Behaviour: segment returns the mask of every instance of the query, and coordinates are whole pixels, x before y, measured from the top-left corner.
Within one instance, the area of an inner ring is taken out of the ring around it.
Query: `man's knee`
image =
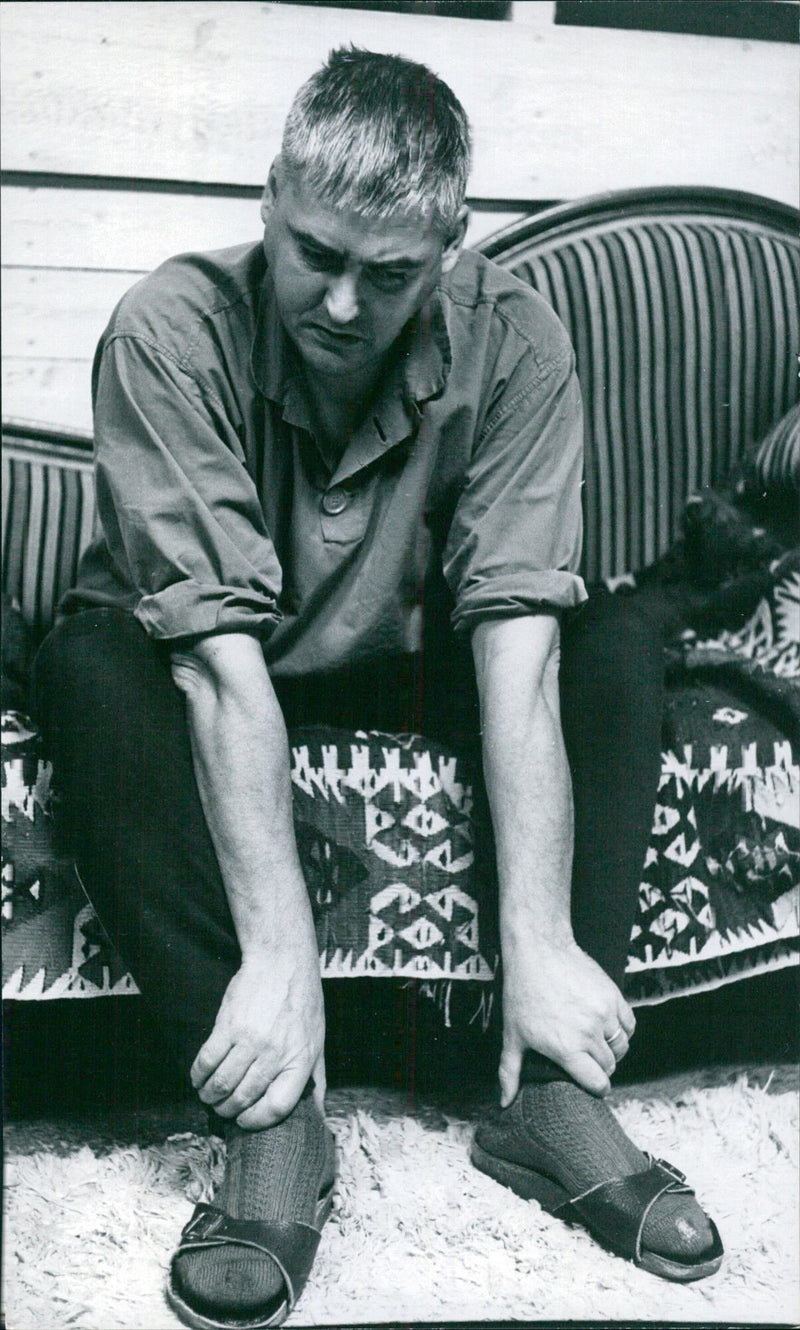
[[[570,716],[579,724],[602,724],[612,731],[616,728],[621,732],[629,720],[641,730],[642,739],[659,728],[663,698],[664,668],[663,637],[659,626],[642,613],[627,599],[608,595],[590,601],[567,628],[562,646],[561,686],[566,725],[570,724]]]
[[[623,595],[603,595],[593,598],[582,607],[566,626],[563,635],[562,657],[568,669],[589,672],[600,681],[612,677],[622,685],[640,683],[643,678],[660,679],[663,674],[663,634],[659,625],[638,609],[634,601]]]
[[[34,661],[32,703],[35,719],[47,730],[78,724],[90,712],[112,714],[122,705],[128,715],[136,707],[136,692],[148,693],[169,678],[166,660],[132,615],[117,609],[101,607],[68,616],[58,622],[45,639]]]
[[[66,818],[82,836],[82,818],[110,826],[139,808],[136,817],[143,817],[157,796],[144,796],[151,786],[160,790],[165,771],[175,773],[189,768],[191,762],[183,704],[170,676],[166,654],[151,642],[134,617],[120,610],[100,609],[78,613],[59,622],[40,648],[34,668],[34,718],[40,727],[53,765],[55,783],[62,800]]]

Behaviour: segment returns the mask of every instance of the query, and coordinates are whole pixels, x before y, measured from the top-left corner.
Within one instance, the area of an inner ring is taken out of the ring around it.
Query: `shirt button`
[[[324,511],[329,515],[334,516],[340,514],[348,505],[349,497],[346,491],[340,487],[334,487],[325,493],[322,500],[322,506]]]

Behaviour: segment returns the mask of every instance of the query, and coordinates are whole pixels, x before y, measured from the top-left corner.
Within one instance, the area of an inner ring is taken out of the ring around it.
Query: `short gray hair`
[[[464,109],[449,87],[427,67],[400,56],[375,53],[350,46],[332,51],[326,63],[298,91],[288,114],[282,142],[282,162],[290,175],[302,180],[325,204],[346,208],[376,219],[417,212],[447,233],[452,229],[464,200],[471,156],[470,126]]]

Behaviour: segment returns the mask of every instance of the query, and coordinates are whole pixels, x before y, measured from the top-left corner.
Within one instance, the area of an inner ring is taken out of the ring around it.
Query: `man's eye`
[[[316,250],[301,244],[300,253],[303,260],[309,267],[319,271],[333,272],[337,270],[338,261],[336,256],[324,251]]]
[[[369,275],[371,281],[379,290],[392,291],[401,289],[406,283],[408,279],[408,274],[406,270],[372,270]]]

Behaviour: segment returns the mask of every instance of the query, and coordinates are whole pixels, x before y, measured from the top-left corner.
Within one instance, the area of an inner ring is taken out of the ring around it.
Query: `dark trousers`
[[[68,616],[55,627],[40,649],[34,669],[34,710],[53,758],[61,833],[109,936],[134,975],[171,1055],[186,1073],[212,1027],[224,992],[239,963],[239,951],[220,871],[196,788],[183,698],[171,679],[167,649],[150,641],[134,617],[119,610],[97,609]],[[576,832],[572,896],[573,926],[578,943],[621,985],[658,781],[662,692],[662,649],[657,631],[623,602],[604,596],[565,618],[561,662],[562,721],[573,781]],[[356,728],[419,729],[433,738],[478,744],[477,698],[468,650],[452,642],[439,652],[423,654],[424,670],[402,661],[384,671],[348,671],[334,679],[302,680],[276,685],[288,726],[322,722]],[[553,1074],[552,1065],[529,1055],[525,1074],[537,1078]]]

